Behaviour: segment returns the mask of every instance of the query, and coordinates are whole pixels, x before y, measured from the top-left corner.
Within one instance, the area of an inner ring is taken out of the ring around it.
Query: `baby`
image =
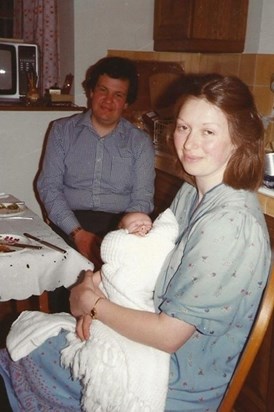
[[[91,338],[83,343],[73,332],[67,335],[68,345],[62,352],[61,358],[63,366],[71,368],[74,377],[80,379],[83,386],[82,406],[85,411],[117,411],[121,412],[146,411],[160,412],[164,410],[169,374],[169,354],[130,340],[120,335],[99,321],[94,319],[91,328]],[[130,308],[155,312],[153,301],[153,292],[158,275],[166,257],[173,249],[178,233],[178,224],[171,210],[167,209],[152,223],[149,217],[142,213],[130,213],[124,216],[118,230],[108,233],[103,240],[101,247],[101,255],[104,263],[101,270],[102,288],[111,301]]]

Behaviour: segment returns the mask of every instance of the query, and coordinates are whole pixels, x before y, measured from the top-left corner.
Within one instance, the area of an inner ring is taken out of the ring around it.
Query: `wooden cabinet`
[[[199,52],[242,52],[244,48],[248,7],[248,0],[155,0],[154,21],[154,50],[159,51],[176,51]]]
[[[156,168],[155,188],[155,192],[154,199],[155,207],[152,216],[153,220],[161,213],[167,208],[171,206],[170,205],[177,192],[182,185],[184,181],[179,177],[170,174],[166,172]]]
[[[13,10],[14,8],[13,1],[6,0],[2,0],[0,3],[0,38],[12,38],[13,36]]]

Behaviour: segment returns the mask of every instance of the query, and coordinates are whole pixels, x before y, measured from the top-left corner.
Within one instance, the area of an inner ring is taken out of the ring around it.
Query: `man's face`
[[[102,128],[114,128],[120,119],[124,110],[127,108],[128,104],[126,101],[129,87],[129,80],[114,79],[105,74],[100,76],[94,90],[90,94],[91,99],[92,119],[93,125]]]

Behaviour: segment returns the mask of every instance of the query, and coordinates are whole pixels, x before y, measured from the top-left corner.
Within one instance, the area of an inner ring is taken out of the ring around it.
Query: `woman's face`
[[[230,137],[227,118],[220,109],[202,98],[197,98],[191,97],[182,106],[178,114],[174,136],[175,147],[179,158],[186,172],[195,177],[196,183],[200,193],[203,194],[223,181],[223,175],[227,164],[234,150]]]

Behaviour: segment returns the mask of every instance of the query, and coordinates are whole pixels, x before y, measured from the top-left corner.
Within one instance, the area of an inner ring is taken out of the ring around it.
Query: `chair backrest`
[[[233,411],[233,406],[245,381],[261,345],[272,316],[274,305],[274,266],[273,266],[258,310],[256,318],[249,337],[232,377],[223,399],[218,409],[218,412],[229,412]]]

